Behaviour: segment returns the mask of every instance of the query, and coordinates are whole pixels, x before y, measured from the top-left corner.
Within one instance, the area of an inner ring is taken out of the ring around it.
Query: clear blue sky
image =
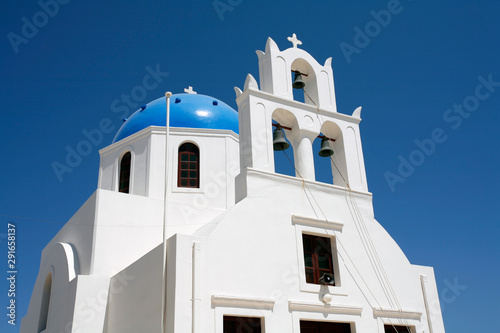
[[[247,73],[258,77],[256,49],[264,50],[267,37],[272,37],[282,50],[291,46],[286,37],[296,33],[307,51],[321,63],[332,56],[339,112],[349,114],[358,106],[363,106],[361,129],[369,189],[374,195],[375,217],[397,241],[412,263],[434,266],[447,332],[491,332],[493,319],[499,316],[500,232],[498,212],[500,181],[499,133],[500,103],[500,2],[491,0],[395,1],[282,1],[220,0],[218,13],[212,1],[73,1],[45,8],[53,15],[41,14],[42,8],[38,1],[2,1],[0,8],[1,62],[0,101],[2,108],[0,130],[2,134],[0,229],[1,276],[7,276],[7,223],[14,222],[17,231],[16,267],[18,271],[16,289],[17,325],[12,327],[6,323],[8,284],[4,278],[0,282],[0,332],[18,332],[21,317],[25,314],[38,270],[41,249],[96,189],[99,163],[98,150],[110,144],[124,114],[136,110],[120,99],[135,92],[136,104],[141,105],[162,96],[167,89],[177,94],[190,84],[198,92],[216,97],[236,108],[233,86],[242,87]],[[64,164],[68,149],[76,149],[85,138],[83,131],[96,130],[103,119],[109,119],[115,129],[91,145],[86,155],[58,179],[53,169],[54,162]],[[161,72],[158,86],[139,94],[148,67]],[[403,160],[415,164],[409,169],[401,166]],[[415,141],[428,143],[422,149]],[[28,28],[35,20],[36,30]]]

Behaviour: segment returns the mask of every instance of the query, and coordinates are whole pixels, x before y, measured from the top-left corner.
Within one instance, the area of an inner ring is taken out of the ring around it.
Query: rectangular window
[[[228,316],[224,316],[223,325],[223,333],[262,333],[261,324],[261,318],[246,317]]]
[[[300,321],[300,333],[351,333],[351,327],[350,323],[336,323],[324,322],[304,321]]]
[[[384,332],[387,333],[412,333],[413,331],[411,327],[409,326],[393,325],[387,324],[385,325],[384,326]]]
[[[307,283],[318,284],[322,283],[323,284],[335,285],[334,272],[332,260],[332,247],[330,238],[316,236],[303,234],[303,248],[305,268],[306,280]]]

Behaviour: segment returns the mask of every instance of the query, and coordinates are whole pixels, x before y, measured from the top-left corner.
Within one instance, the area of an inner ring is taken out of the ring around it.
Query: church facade
[[[270,37],[264,51],[258,51],[260,83],[249,73],[242,90],[235,88],[238,113],[220,100],[189,90],[150,102],[125,121],[111,144],[100,151],[98,188],[43,250],[39,273],[32,295],[27,315],[22,320],[21,333],[203,332],[226,333],[253,332],[358,332],[384,332],[441,333],[444,329],[433,268],[424,266],[412,265],[396,243],[374,217],[372,195],[368,190],[359,129],[361,107],[349,115],[337,112],[331,57],[322,65],[303,49],[295,35],[290,40],[294,46],[282,51]],[[331,170],[331,183],[317,182],[312,145],[315,140],[322,140],[321,154]],[[293,154],[294,177],[275,173],[275,150],[287,149],[286,154]],[[303,91],[304,101],[297,101],[297,91]]]

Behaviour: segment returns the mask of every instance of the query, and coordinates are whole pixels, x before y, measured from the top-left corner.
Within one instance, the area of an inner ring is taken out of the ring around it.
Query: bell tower
[[[342,187],[349,187],[354,190],[368,192],[359,130],[360,114],[361,108],[357,108],[351,116],[337,112],[332,66],[332,58],[328,58],[322,66],[309,53],[297,47],[303,43],[294,35],[287,39],[294,45],[283,51],[279,50],[278,45],[269,37],[267,41],[265,52],[258,50],[260,86],[251,74],[247,75],[243,91],[235,87],[239,112],[240,156],[241,178],[250,170],[275,173],[273,145],[273,123],[284,129],[293,149],[295,164],[296,176],[308,181],[315,181],[315,172],[313,151],[312,147],[314,140],[321,139],[333,149],[334,154],[329,156],[332,172],[333,184]],[[293,80],[296,80],[299,73],[303,84],[295,85],[304,89],[304,102],[294,100]]]

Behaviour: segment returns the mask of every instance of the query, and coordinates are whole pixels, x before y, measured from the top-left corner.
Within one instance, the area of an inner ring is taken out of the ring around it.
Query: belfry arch
[[[333,150],[334,154],[329,158],[330,162],[332,175],[333,179],[333,184],[344,187],[347,185],[348,173],[346,165],[346,158],[344,140],[343,136],[342,131],[339,126],[335,123],[331,121],[325,121],[321,126],[321,133],[329,139],[329,145]]]
[[[289,170],[288,166],[284,166],[278,170],[277,169],[276,157],[286,154],[287,155],[282,157],[287,160],[287,156],[292,164],[291,167],[293,171],[293,175],[296,175],[295,166],[295,158],[294,153],[295,151],[293,142],[290,141],[293,129],[297,129],[298,125],[297,120],[294,114],[286,109],[278,108],[272,114],[272,128],[273,132],[277,130],[279,125],[284,132],[286,138],[290,144],[290,148],[283,152],[275,151],[274,157],[275,155],[274,164],[275,172],[280,173],[279,171],[284,170]],[[288,161],[282,161],[287,164],[288,164]]]
[[[292,81],[293,81],[294,74],[300,73],[305,86],[302,90],[303,90],[304,94],[304,103],[307,104],[316,106],[318,102],[318,83],[316,75],[314,70],[312,66],[305,60],[301,58],[297,58],[291,65]],[[294,98],[294,100],[297,100],[296,96],[301,89],[292,89]]]

